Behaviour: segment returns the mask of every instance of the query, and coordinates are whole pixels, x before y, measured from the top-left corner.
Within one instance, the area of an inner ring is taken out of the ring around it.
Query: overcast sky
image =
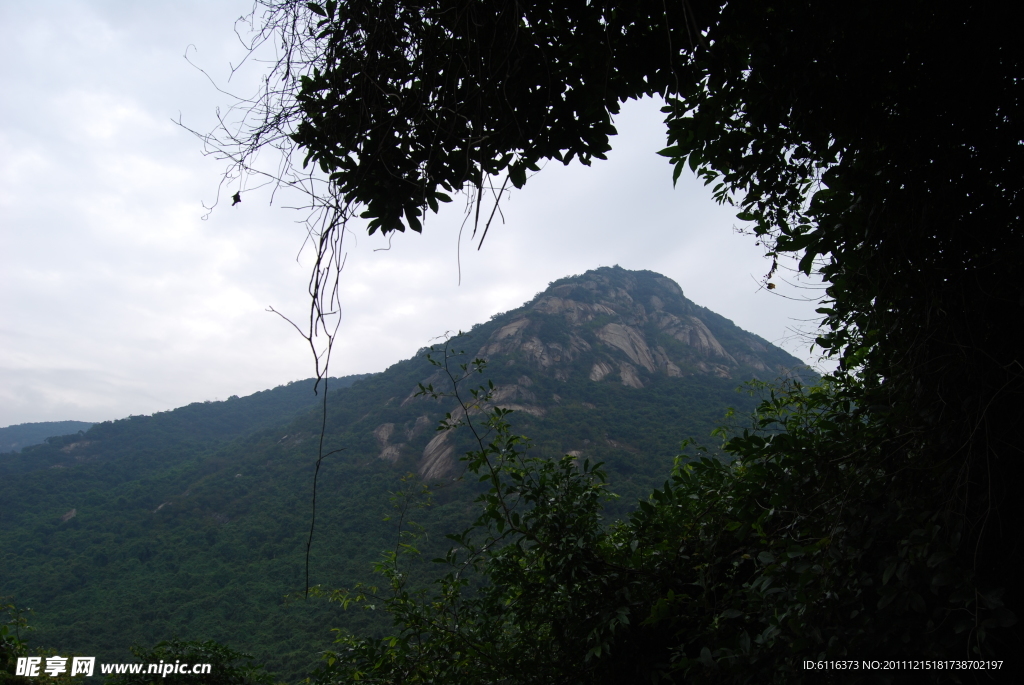
[[[234,20],[249,10],[250,0],[113,2],[77,0],[42,3],[0,0],[0,62],[5,70],[0,139],[0,426],[47,420],[98,421],[165,410],[191,402],[250,393],[313,375],[312,360],[303,340],[267,306],[300,318],[306,313],[307,268],[297,256],[304,238],[298,214],[261,192],[248,193],[237,208],[222,204],[204,221],[203,203],[213,202],[222,169],[174,119],[201,130],[212,128],[216,108],[231,104],[184,55],[226,87],[246,95],[260,73],[258,64],[228,84],[229,66],[244,54],[233,32]],[[424,234],[397,235],[391,243],[353,227],[342,281],[343,319],[331,375],[380,371],[450,330],[466,329],[500,311],[516,308],[555,279],[605,265],[654,270],[676,280],[690,298],[812,363],[817,358],[793,329],[813,329],[815,303],[799,302],[809,293],[781,282],[775,294],[758,288],[769,265],[751,237],[735,234],[734,211],[714,204],[707,189],[685,173],[673,190],[669,163],[654,153],[666,144],[657,102],[630,103],[615,121],[620,132],[609,160],[590,167],[549,165],[504,204],[505,225],[493,226],[481,252],[462,240],[462,285],[456,264],[459,208],[428,220]]]

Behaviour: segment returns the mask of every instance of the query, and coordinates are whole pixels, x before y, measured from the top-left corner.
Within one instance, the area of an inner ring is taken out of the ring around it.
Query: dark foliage
[[[894,480],[889,486],[915,499],[942,524],[944,538],[985,588],[1004,587],[1009,605],[1020,607],[1021,517],[1011,498],[1021,488],[1017,426],[1024,424],[1024,378],[1019,337],[1006,322],[1021,315],[1024,293],[1017,271],[1024,256],[1020,179],[1024,166],[1022,118],[1022,49],[1011,28],[1017,14],[1010,6],[968,5],[953,13],[926,3],[793,3],[770,7],[754,3],[727,3],[686,68],[683,86],[667,107],[671,157],[679,173],[685,163],[715,186],[720,198],[736,197],[743,217],[777,254],[796,253],[806,274],[816,269],[830,284],[819,345],[841,358],[843,373],[857,375],[848,388],[855,415],[885,431],[889,445],[883,464]]]
[[[306,158],[326,172],[345,201],[364,206],[372,231],[421,230],[421,212],[451,198],[445,194],[469,185],[480,188],[487,177],[506,174],[513,187],[522,187],[540,160],[603,159],[615,130],[610,119],[623,100],[664,91],[673,81],[672,46],[686,44],[685,11],[678,3],[625,3],[611,11],[603,3],[571,2],[512,3],[447,2],[427,3],[371,1],[309,4],[322,21],[313,20],[318,52],[313,71],[303,76],[297,102],[303,114],[293,139],[306,151]]]

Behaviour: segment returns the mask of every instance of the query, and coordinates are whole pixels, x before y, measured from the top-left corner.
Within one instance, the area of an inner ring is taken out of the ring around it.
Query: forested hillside
[[[341,612],[335,604],[299,599],[305,587],[304,557],[322,416],[312,381],[302,381],[247,397],[190,405],[173,411],[110,422],[0,458],[1,593],[34,610],[35,642],[111,660],[126,658],[129,646],[172,638],[213,639],[253,653],[277,675],[291,679],[307,673],[331,640],[330,626],[379,635],[386,621],[372,611]],[[453,341],[453,348],[488,361],[483,380],[496,386],[488,405],[509,408],[514,428],[531,436],[538,454],[557,458],[566,453],[607,464],[611,489],[620,495],[605,511],[609,518],[623,513],[667,478],[682,439],[693,436],[715,445],[709,435],[733,406],[741,424],[756,398],[736,389],[746,380],[815,375],[793,357],[685,298],[678,284],[651,272],[631,272],[615,267],[557,281],[522,308],[495,316]],[[310,583],[336,588],[374,581],[371,564],[398,542],[389,495],[432,484],[433,506],[412,513],[427,531],[422,564],[409,569],[421,583],[431,576],[429,560],[448,549],[443,534],[461,529],[477,512],[471,501],[480,486],[460,480],[465,468],[458,456],[473,446],[465,432],[439,433],[434,428],[456,404],[416,396],[421,384],[444,390],[450,380],[420,354],[376,375],[330,380],[323,464],[319,472],[316,529],[310,560]]]

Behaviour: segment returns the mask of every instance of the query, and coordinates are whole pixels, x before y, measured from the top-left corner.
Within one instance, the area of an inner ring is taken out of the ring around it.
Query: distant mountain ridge
[[[90,422],[72,421],[52,421],[50,422],[37,422],[17,424],[0,428],[0,453],[13,452],[18,452],[25,447],[42,443],[46,438],[65,435],[88,430],[94,424]]]
[[[313,473],[319,452],[323,394],[314,396],[312,379],[247,396],[97,424],[84,433],[60,437],[0,457],[0,594],[34,609],[35,641],[68,652],[93,654],[108,662],[127,660],[131,644],[150,645],[167,638],[214,639],[254,654],[279,676],[300,680],[331,641],[330,626],[366,633],[387,630],[378,612],[341,612],[333,605],[281,600],[302,591]],[[557,281],[520,308],[494,316],[451,341],[450,350],[466,350],[454,363],[486,358],[486,372],[468,382],[495,384],[489,405],[510,408],[514,430],[529,437],[537,455],[556,457],[567,454],[605,463],[611,490],[621,497],[608,503],[607,517],[621,515],[663,482],[685,437],[707,438],[731,406],[741,418],[757,400],[735,390],[744,380],[817,376],[796,358],[684,297],[679,285],[656,273],[609,267]],[[467,431],[437,432],[438,422],[459,407],[451,400],[416,396],[421,383],[449,390],[450,380],[420,353],[379,373],[330,380],[323,462],[318,475],[316,534],[310,559],[310,583],[338,588],[376,582],[369,569],[397,540],[389,497],[425,483],[432,485],[433,505],[413,514],[424,530],[422,563],[408,568],[413,584],[431,579],[430,559],[447,553],[446,534],[460,529],[475,516],[476,481],[459,479],[465,467],[458,458],[474,446]]]
[[[79,422],[55,422],[44,424],[22,424],[26,426],[71,425],[71,430],[50,432],[44,437],[25,447],[33,447],[47,441],[58,450],[32,450],[28,453],[16,455],[10,453],[0,460],[0,474],[67,466],[99,458],[110,458],[109,450],[97,456],[95,448],[115,434],[123,442],[135,442],[130,436],[140,434],[159,435],[163,446],[218,442],[230,440],[272,423],[280,423],[315,405],[322,396],[314,393],[315,379],[304,379],[242,397],[234,396],[222,401],[195,402],[172,410],[93,424],[84,424],[89,434],[78,436]],[[357,374],[328,380],[328,389],[338,389],[348,387],[371,374]]]

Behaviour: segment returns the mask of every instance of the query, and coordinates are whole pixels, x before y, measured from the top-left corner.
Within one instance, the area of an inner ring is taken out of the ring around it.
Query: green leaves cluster
[[[303,77],[296,99],[303,116],[292,138],[306,151],[306,159],[330,176],[333,191],[344,203],[362,207],[371,233],[422,229],[422,215],[467,186],[482,194],[489,177],[503,177],[519,189],[542,160],[555,159],[567,164],[574,158],[588,165],[593,158],[604,159],[615,131],[611,119],[624,99],[661,92],[672,79],[672,69],[661,57],[686,41],[681,8],[671,5],[671,22],[664,23],[664,3],[627,3],[617,6],[589,2],[481,3],[473,1],[427,3],[358,1],[307,5],[315,17],[308,40],[317,55],[314,68]],[[292,2],[296,16],[306,5]]]
[[[24,634],[29,628],[28,622],[23,612],[6,598],[0,598],[0,655],[0,683],[15,683],[24,679],[15,676],[17,658],[28,655],[28,648]]]

